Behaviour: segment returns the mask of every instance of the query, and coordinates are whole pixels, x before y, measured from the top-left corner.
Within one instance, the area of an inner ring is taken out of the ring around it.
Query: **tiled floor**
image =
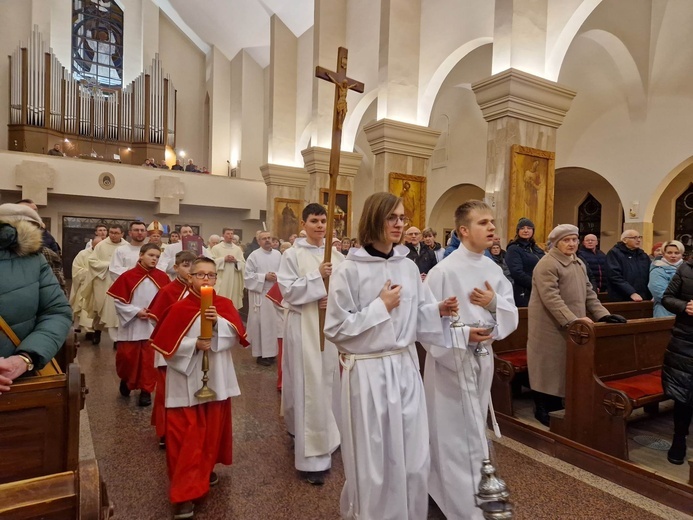
[[[222,481],[196,509],[196,518],[201,520],[312,519],[337,519],[339,496],[343,482],[343,472],[339,450],[333,457],[333,468],[324,487],[313,487],[299,480],[293,468],[293,456],[289,440],[279,416],[279,396],[276,390],[276,367],[263,367],[256,364],[249,351],[238,349],[234,357],[242,395],[233,399],[234,465],[217,468]],[[135,395],[126,400],[119,396],[114,364],[115,354],[105,334],[101,346],[95,348],[86,342],[79,350],[79,361],[88,384],[87,410],[95,454],[100,464],[118,520],[170,519],[164,451],[159,450],[150,420],[150,408],[137,408]],[[567,473],[548,466],[551,462],[538,456],[528,449],[521,452],[505,445],[496,444],[499,471],[508,484],[516,510],[516,520],[553,519],[627,519],[648,520],[668,517],[664,514],[655,515],[620,498],[618,492],[607,493]],[[443,516],[433,505],[428,517],[442,520]]]

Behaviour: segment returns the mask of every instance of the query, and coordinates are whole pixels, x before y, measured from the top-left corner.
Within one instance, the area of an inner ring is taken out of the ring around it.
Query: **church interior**
[[[604,253],[618,243],[624,230],[637,230],[648,255],[656,243],[676,239],[693,252],[693,39],[693,2],[683,0],[0,0],[0,78],[0,203],[33,200],[46,227],[60,245],[68,283],[73,259],[89,240],[97,223],[162,222],[168,231],[190,225],[203,238],[231,227],[245,245],[263,228],[284,241],[297,232],[301,209],[310,202],[328,203],[332,155],[337,156],[336,223],[339,237],[355,237],[366,198],[384,190],[402,197],[413,226],[432,229],[444,246],[454,228],[454,209],[468,199],[485,200],[493,209],[502,247],[515,235],[518,218],[530,216],[537,225],[537,243],[545,244],[553,227],[566,222],[597,236]],[[632,361],[634,375],[653,369],[650,352],[664,352],[673,321],[632,326],[622,337],[570,336],[569,356],[593,352],[587,375],[571,396],[578,414],[552,415],[550,428],[535,421],[523,371],[509,358],[497,359],[492,393],[502,437],[493,441],[498,474],[508,484],[517,519],[693,519],[693,459],[678,467],[668,463],[661,443],[670,440],[672,404],[665,399],[646,401],[601,392]],[[66,457],[72,468],[95,458],[99,468],[80,466],[80,480],[96,480],[100,514],[118,519],[168,518],[166,461],[150,425],[150,412],[119,397],[112,341],[105,336],[99,347],[80,339],[77,357],[84,384],[70,374],[71,437],[80,443]],[[339,453],[323,488],[308,486],[294,475],[290,440],[281,421],[275,371],[255,363],[247,349],[233,354],[242,396],[233,399],[234,463],[218,471],[222,482],[194,513],[199,519],[337,519],[344,477]],[[506,338],[495,354],[524,350],[527,315],[519,338]],[[432,501],[428,518],[446,518]],[[645,319],[640,306],[627,318]],[[0,437],[10,439],[9,426],[0,426]],[[316,78],[316,67],[336,71]],[[527,179],[537,173],[537,184],[530,190]],[[0,493],[10,480],[0,475]],[[57,512],[41,518],[69,518]],[[347,82],[334,81],[341,70]]]

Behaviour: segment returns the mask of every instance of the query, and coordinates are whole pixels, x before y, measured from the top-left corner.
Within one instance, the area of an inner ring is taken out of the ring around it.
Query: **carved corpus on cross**
[[[339,46],[338,53],[336,72],[330,71],[320,66],[316,67],[316,77],[335,84],[335,92],[329,172],[330,180],[329,184],[327,218],[327,226],[325,238],[325,245],[324,262],[331,262],[332,240],[336,199],[337,182],[339,171],[342,128],[347,111],[347,94],[350,89],[360,93],[364,93],[364,84],[360,82],[347,77],[348,49]],[[324,339],[323,334],[325,315],[325,311],[321,310],[319,315],[320,319],[321,351],[324,347]],[[329,291],[329,278],[325,278],[325,289]]]

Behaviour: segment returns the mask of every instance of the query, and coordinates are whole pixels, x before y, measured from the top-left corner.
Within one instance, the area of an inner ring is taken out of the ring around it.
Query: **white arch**
[[[361,96],[353,111],[349,110],[343,124],[341,151],[352,151],[354,147],[355,142],[358,131],[361,125],[361,120],[373,101],[377,98],[379,92],[379,88],[375,88]]]
[[[310,142],[312,137],[313,125],[312,121],[306,125],[296,143],[297,145],[295,161],[295,165],[303,165],[303,159],[301,151],[309,147]]]
[[[437,95],[445,79],[459,61],[476,49],[484,45],[490,44],[494,41],[492,37],[481,37],[465,43],[450,54],[440,65],[436,70],[430,79],[423,94],[420,93],[419,98],[417,114],[417,124],[424,126],[428,126],[431,113]]]
[[[563,28],[548,56],[545,68],[546,74],[546,79],[557,81],[564,59],[569,47],[579,30],[590,15],[603,0],[584,0],[575,10],[573,14]]]
[[[666,189],[669,185],[680,173],[693,164],[693,155],[677,165],[664,177],[655,190],[649,200],[642,219],[646,222],[652,222],[657,204]]]

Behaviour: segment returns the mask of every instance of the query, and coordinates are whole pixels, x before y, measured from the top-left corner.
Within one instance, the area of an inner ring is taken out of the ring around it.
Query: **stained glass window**
[[[72,63],[72,72],[75,77],[84,81],[89,85],[97,85],[107,88],[122,88],[123,62],[123,12],[114,0],[73,0]]]
[[[688,252],[693,251],[693,183],[691,183],[686,191],[679,196],[676,200],[675,207],[675,226],[674,233],[675,239],[681,241]]]
[[[594,196],[588,193],[586,198],[578,209],[578,227],[581,240],[586,234],[594,234],[600,240],[601,228],[601,221],[602,205]]]

